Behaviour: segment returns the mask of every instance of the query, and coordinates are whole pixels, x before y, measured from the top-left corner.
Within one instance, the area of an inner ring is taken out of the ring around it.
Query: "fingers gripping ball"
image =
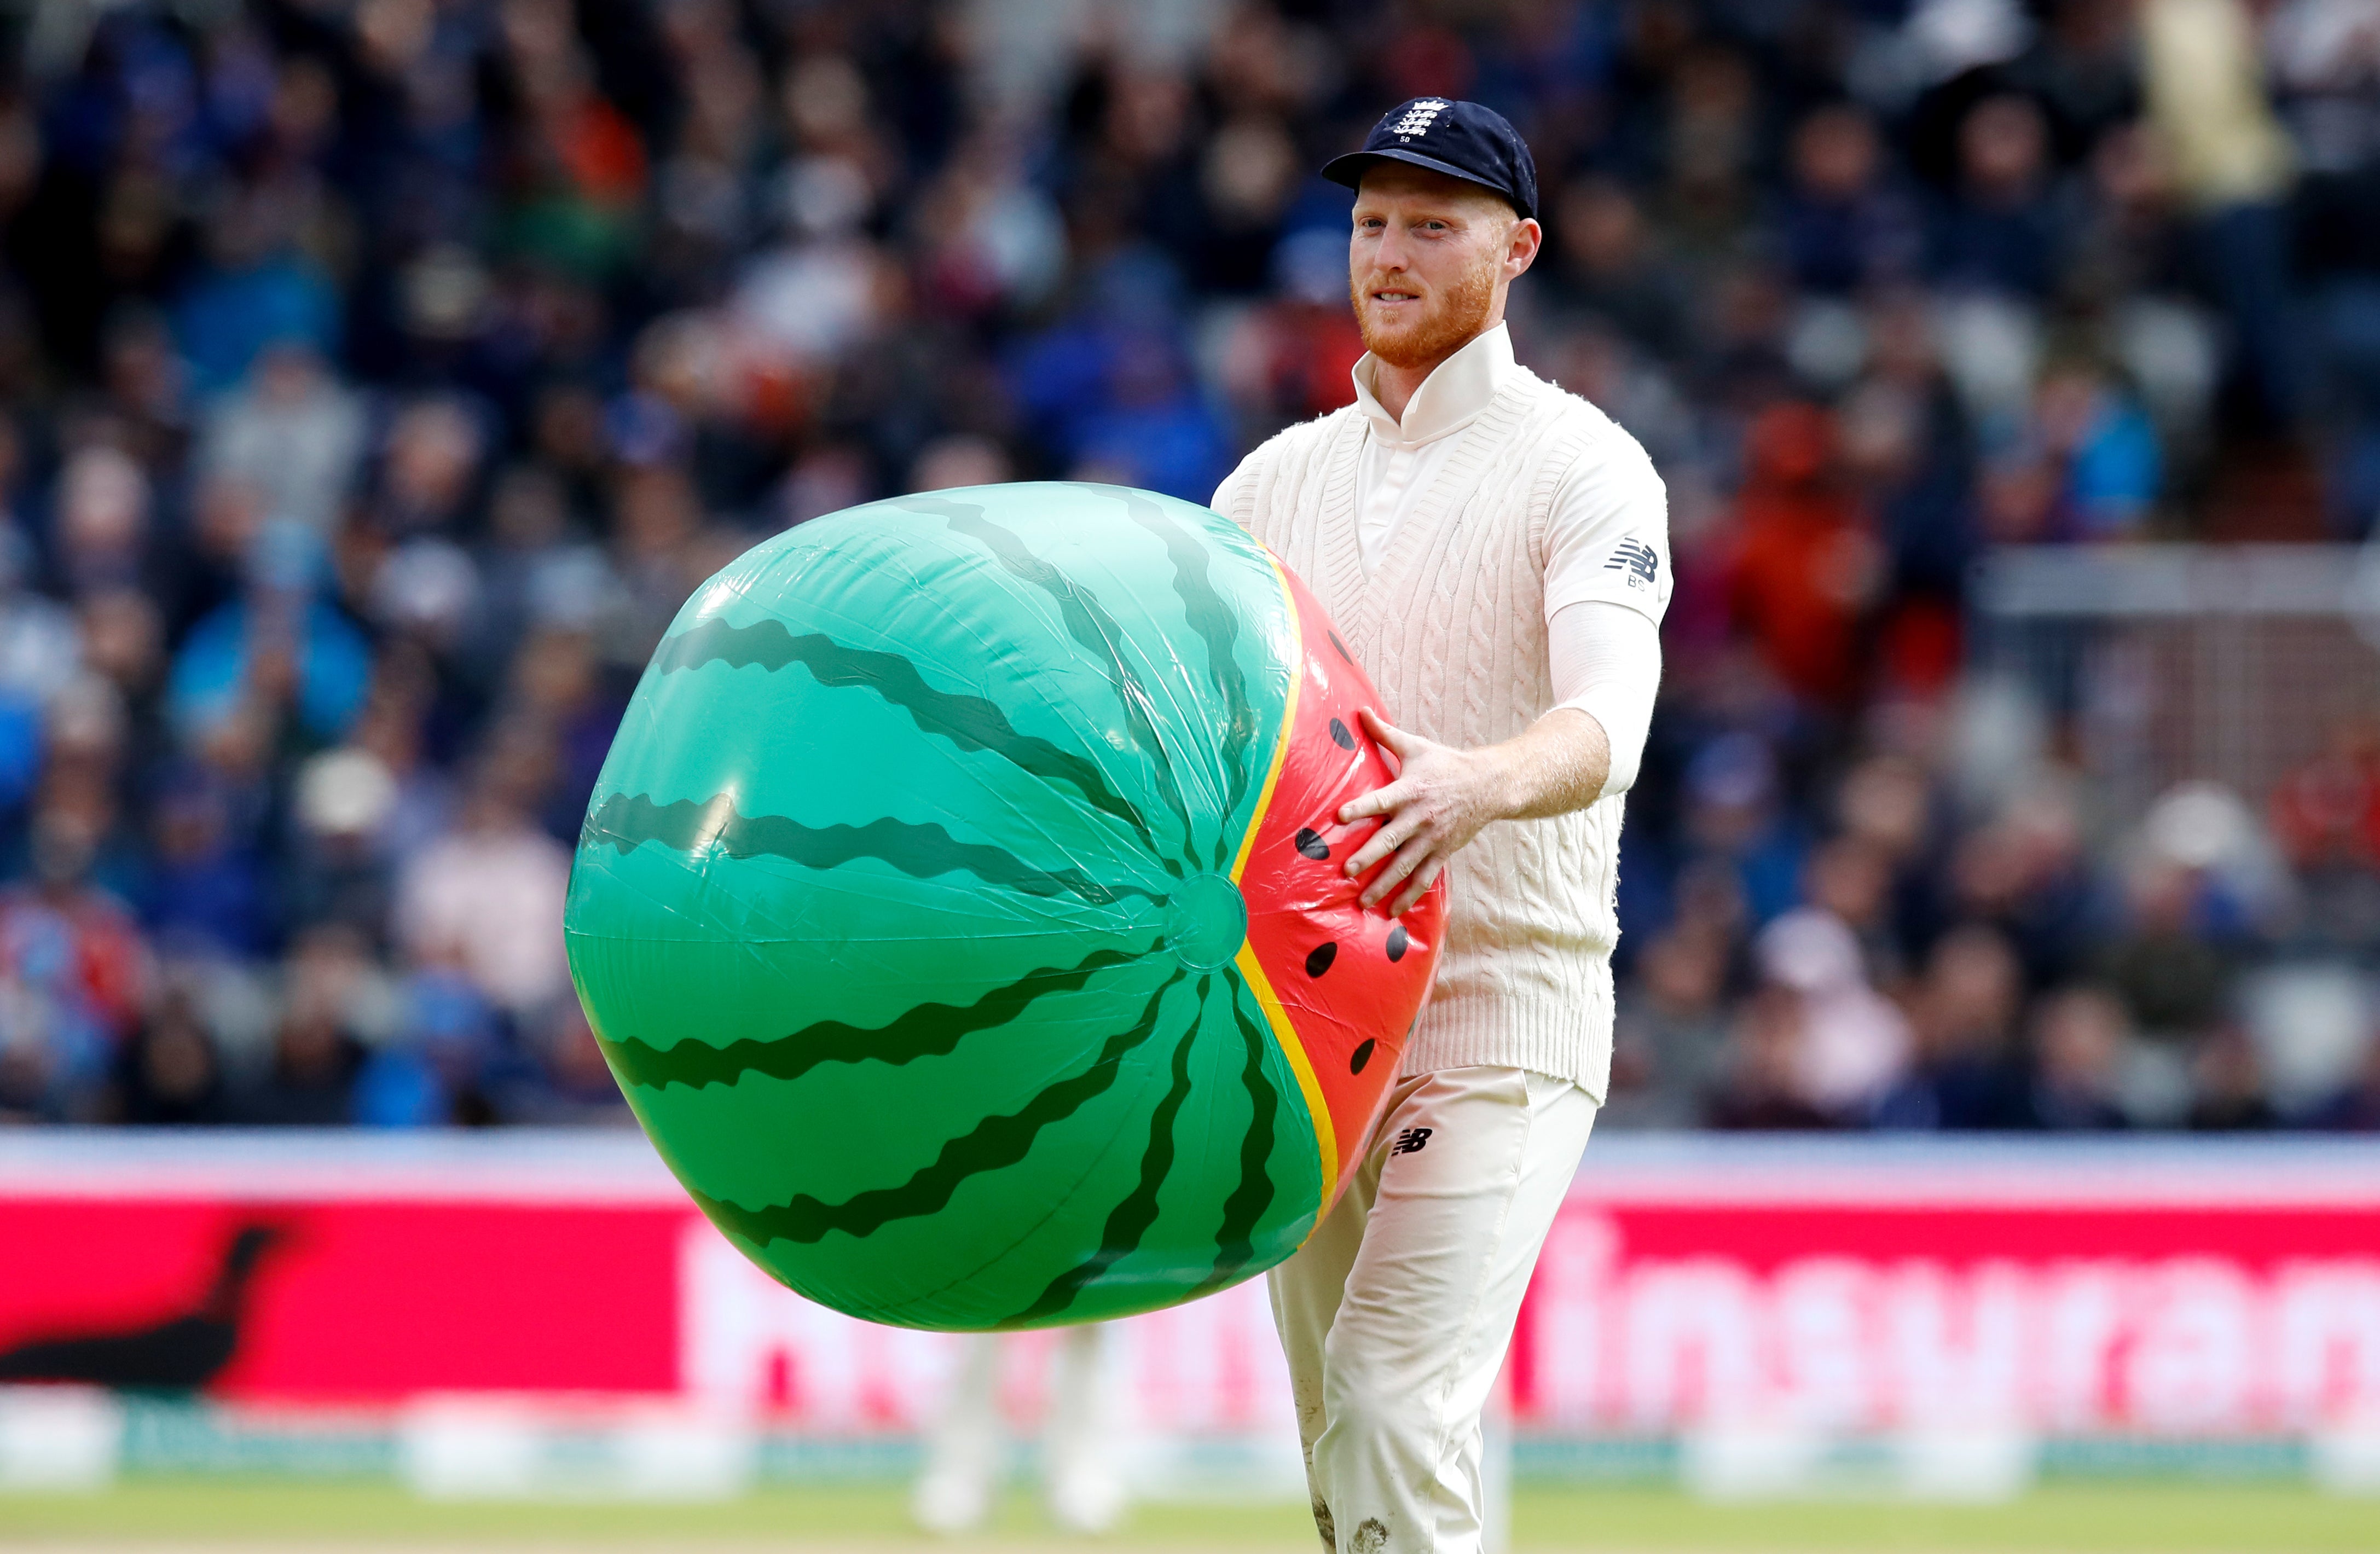
[[[1400,919],[1361,907],[1342,866],[1378,822],[1337,825],[1339,807],[1390,778],[1357,714],[1376,698],[1313,600],[1258,543],[1206,509],[1118,487],[1029,483],[913,496],[818,518],[752,549],[697,591],[653,655],[599,780],[576,856],[565,924],[573,977],[616,1076],[662,1156],[715,1224],[770,1272],[803,1294],[859,1317],[962,1330],[1104,1318],[1162,1306],[1238,1281],[1288,1257],[1329,1208],[1386,1098],[1438,954],[1443,889]]]

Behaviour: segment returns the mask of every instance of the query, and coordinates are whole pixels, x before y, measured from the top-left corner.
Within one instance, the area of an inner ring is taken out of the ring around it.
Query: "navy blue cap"
[[[1523,217],[1536,217],[1538,187],[1533,155],[1517,131],[1500,114],[1475,103],[1427,96],[1410,100],[1384,115],[1371,130],[1361,150],[1334,158],[1322,168],[1323,177],[1350,188],[1357,188],[1366,170],[1378,160],[1399,161],[1479,185],[1507,199]]]

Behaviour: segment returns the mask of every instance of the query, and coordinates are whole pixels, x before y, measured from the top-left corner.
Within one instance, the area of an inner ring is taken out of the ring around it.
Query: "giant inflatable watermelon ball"
[[[770,1273],[805,1296],[858,1317],[914,1327],[979,1330],[1111,1317],[1166,1305],[1233,1283],[1287,1257],[1330,1205],[1381,1109],[1432,974],[1444,912],[1442,886],[1402,919],[1362,909],[1342,865],[1378,823],[1336,824],[1338,807],[1390,777],[1355,715],[1375,695],[1311,597],[1260,545],[1207,509],[1119,487],[1048,483],[953,490],[820,516],[752,549],[696,592],[654,653],[600,777],[577,853],[565,920],[571,973],[613,1072],[662,1155],[714,1223]]]

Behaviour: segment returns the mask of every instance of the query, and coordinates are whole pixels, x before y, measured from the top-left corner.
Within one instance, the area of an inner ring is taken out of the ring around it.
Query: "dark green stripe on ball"
[[[1191,1090],[1190,1055],[1204,1021],[1194,1017],[1175,1044],[1172,1061],[1170,1087],[1152,1113],[1138,1178],[1131,1193],[1111,1212],[1104,1228],[1099,1251],[1057,1276],[1033,1305],[1007,1320],[1011,1323],[1029,1323],[1059,1314],[1070,1307],[1080,1292],[1122,1258],[1136,1249],[1158,1216],[1158,1194],[1172,1170],[1177,1151],[1172,1130]],[[1201,977],[1196,993],[1202,1009],[1211,979]]]
[[[967,752],[989,751],[1040,780],[1072,785],[1093,808],[1125,821],[1153,851],[1156,843],[1137,808],[1112,789],[1094,762],[1040,737],[1018,733],[999,705],[986,698],[934,689],[908,659],[899,654],[844,647],[820,632],[796,635],[773,619],[738,627],[714,618],[663,642],[652,662],[656,673],[681,672],[718,662],[737,668],[754,665],[774,672],[799,662],[820,686],[868,688],[908,713],[921,732],[945,738]]]
[[[1163,948],[1161,941],[1135,953],[1099,949],[1072,967],[1042,967],[989,991],[969,1005],[921,1002],[882,1027],[860,1027],[837,1020],[820,1021],[780,1038],[738,1040],[720,1047],[691,1040],[658,1048],[633,1037],[616,1040],[598,1037],[615,1074],[624,1083],[656,1088],[674,1084],[696,1087],[735,1083],[749,1074],[793,1081],[820,1063],[876,1061],[896,1067],[925,1057],[949,1055],[965,1036],[1012,1023],[1041,997],[1080,989],[1099,971],[1131,964]]]
[[[874,857],[914,878],[926,879],[954,872],[970,872],[987,883],[1045,898],[1068,893],[1092,905],[1108,905],[1131,896],[1163,904],[1167,895],[1138,886],[1103,884],[1073,868],[1038,869],[997,845],[958,842],[941,825],[881,819],[858,826],[840,824],[813,828],[785,816],[741,816],[724,794],[705,801],[682,800],[658,805],[648,795],[613,795],[590,814],[581,833],[581,848],[611,845],[624,855],[649,842],[689,854],[712,847],[733,857],[780,856],[807,867],[826,870],[859,858]]]
[[[1268,1168],[1275,1141],[1280,1098],[1264,1070],[1270,1041],[1265,1027],[1250,1016],[1242,1000],[1253,1002],[1254,994],[1236,972],[1227,973],[1231,1010],[1243,1040],[1244,1057],[1242,1078],[1253,1109],[1251,1123],[1242,1141],[1240,1156],[1241,1180],[1224,1206],[1222,1225],[1217,1235],[1218,1254],[1212,1272],[1190,1293],[1194,1297],[1230,1284],[1255,1257],[1253,1235],[1257,1226],[1278,1195]]]
[[[1163,542],[1174,572],[1174,589],[1184,609],[1186,622],[1207,649],[1209,682],[1223,698],[1229,714],[1219,739],[1220,752],[1230,763],[1230,786],[1222,807],[1225,815],[1236,814],[1252,783],[1257,718],[1235,650],[1241,624],[1238,615],[1210,582],[1208,549],[1151,501],[1125,488],[1092,487],[1121,501],[1136,523]],[[1219,836],[1214,866],[1220,868],[1232,850],[1232,837]]]
[[[1172,768],[1172,758],[1156,726],[1156,709],[1145,685],[1123,659],[1121,645],[1128,636],[1091,591],[1079,586],[1060,568],[1034,554],[1016,533],[987,517],[984,506],[929,496],[900,498],[896,505],[942,516],[953,530],[981,544],[1010,575],[1046,594],[1056,605],[1073,640],[1099,659],[1131,726],[1135,745],[1149,759],[1158,793],[1182,826],[1184,853],[1195,856],[1196,845],[1188,807]],[[1179,865],[1171,857],[1162,860],[1172,872],[1180,872]]]
[[[721,1227],[761,1245],[776,1240],[814,1244],[833,1230],[864,1238],[892,1220],[932,1215],[943,1210],[959,1186],[970,1177],[1016,1164],[1030,1153],[1042,1130],[1070,1116],[1114,1085],[1125,1055],[1147,1041],[1157,1027],[1164,998],[1187,974],[1178,969],[1152,994],[1135,1024],[1108,1039],[1089,1068],[1045,1088],[1016,1112],[988,1117],[967,1134],[944,1143],[935,1160],[897,1187],[867,1190],[837,1205],[800,1194],[788,1202],[750,1208],[688,1188],[703,1208]]]

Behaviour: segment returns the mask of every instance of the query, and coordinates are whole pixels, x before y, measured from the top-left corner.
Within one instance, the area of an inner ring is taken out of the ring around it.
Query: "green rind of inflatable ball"
[[[662,1156],[714,1224],[766,1270],[803,1295],[856,1317],[914,1327],[976,1330],[1111,1317],[1170,1305],[1245,1279],[1291,1254],[1327,1209],[1383,1101],[1435,960],[1443,891],[1400,920],[1360,909],[1341,866],[1372,826],[1337,827],[1335,807],[1389,775],[1354,713],[1375,697],[1314,601],[1259,544],[1206,509],[1118,487],[1028,483],[905,497],[815,519],[755,547],[697,590],[652,656],[600,777],[576,855],[565,921],[571,975],[615,1076]]]

